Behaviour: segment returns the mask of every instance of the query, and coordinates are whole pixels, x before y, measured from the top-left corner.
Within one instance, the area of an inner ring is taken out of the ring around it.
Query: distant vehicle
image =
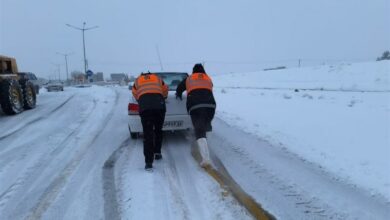
[[[136,78],[133,76],[132,75],[129,79],[128,85],[128,89],[131,90],[132,90],[132,87]]]
[[[46,87],[45,87],[48,92],[55,91],[64,91],[64,87],[62,83],[58,82],[49,82]]]
[[[128,89],[131,90],[132,90],[133,84],[134,86],[134,81],[130,81],[128,84]]]
[[[164,131],[168,131],[185,130],[191,128],[192,126],[190,117],[187,112],[186,105],[186,96],[184,95],[182,100],[177,100],[175,95],[176,87],[182,80],[188,76],[188,73],[174,72],[158,72],[157,75],[162,78],[169,88],[168,98],[166,100],[166,113],[163,128]],[[132,139],[136,139],[143,130],[142,127],[141,119],[139,115],[139,107],[137,102],[131,94],[130,100],[128,104],[128,111],[129,119],[128,124],[130,135]]]
[[[39,94],[40,87],[40,83],[39,85],[38,79],[34,73],[28,72],[19,72],[19,74],[21,77],[22,78],[28,80],[34,84],[34,86],[36,94]]]
[[[2,109],[4,113],[9,115],[16,114],[21,112],[25,109],[31,109],[35,108],[36,104],[36,95],[34,86],[32,82],[28,79],[22,77],[18,72],[16,61],[14,58],[3,56],[0,55],[0,104]]]

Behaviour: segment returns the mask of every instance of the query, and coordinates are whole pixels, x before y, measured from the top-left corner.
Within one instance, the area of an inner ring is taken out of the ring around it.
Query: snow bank
[[[309,89],[339,90],[368,91],[390,91],[390,61],[382,61],[380,62],[348,64],[344,64],[329,66],[322,66],[299,68],[243,73],[238,73],[214,76],[215,87],[232,87],[261,88]]]
[[[248,73],[239,73],[215,76],[213,78],[217,103],[217,116],[232,125],[239,127],[268,141],[279,147],[285,148],[303,158],[320,166],[351,184],[370,190],[374,196],[378,194],[390,200],[390,77],[390,61],[377,62],[289,69]]]

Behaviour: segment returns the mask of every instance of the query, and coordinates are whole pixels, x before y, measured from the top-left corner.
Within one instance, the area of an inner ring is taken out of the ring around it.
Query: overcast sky
[[[302,59],[302,65],[310,65],[342,61],[357,62],[374,60],[385,50],[390,50],[390,0],[207,0],[54,0],[0,0],[0,54],[16,57],[20,71],[31,71],[40,76],[53,77],[56,70],[54,63],[61,64],[62,77],[66,76],[64,58],[55,53],[75,53],[69,57],[69,70],[83,70],[82,33],[65,25],[66,23],[81,27],[83,22],[87,22],[87,28],[98,24],[99,28],[85,32],[86,40],[86,50],[90,69],[95,72],[102,71],[106,76],[117,71],[136,75],[142,71],[161,71],[157,50],[158,45],[164,71],[190,71],[196,62],[205,62],[206,71],[213,73],[221,73],[258,70],[267,67],[281,65],[298,66],[298,59]]]

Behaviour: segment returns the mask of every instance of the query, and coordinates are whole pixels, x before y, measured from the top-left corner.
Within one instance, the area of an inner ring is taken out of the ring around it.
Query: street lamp
[[[83,28],[80,28],[69,24],[65,24],[69,27],[73,28],[77,30],[81,30],[82,31],[83,45],[84,62],[84,73],[86,74],[88,66],[87,65],[86,53],[85,44],[85,35],[84,33],[85,31],[93,29],[98,28],[98,26],[95,26],[87,28],[85,27],[86,23],[87,22],[83,22]]]
[[[69,80],[68,75],[68,62],[67,58],[68,56],[74,54],[72,53],[68,53],[66,54],[57,52],[58,55],[60,55],[64,56],[65,60],[66,68],[66,82],[68,83]]]
[[[60,64],[55,63],[51,63],[51,64],[56,66],[57,67],[58,75],[59,82],[61,82],[60,71]]]

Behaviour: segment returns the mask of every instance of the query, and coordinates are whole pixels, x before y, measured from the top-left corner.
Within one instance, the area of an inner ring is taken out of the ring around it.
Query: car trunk
[[[186,107],[186,96],[187,95],[183,94],[183,98],[182,100],[178,99],[176,99],[175,92],[176,94],[176,89],[180,82],[185,79],[188,75],[187,73],[183,72],[159,72],[154,74],[158,75],[158,76],[163,79],[165,84],[168,85],[169,91],[168,96],[166,100],[166,116],[170,116],[179,115],[183,116],[188,115]],[[137,103],[138,102],[132,96],[131,99],[129,107],[129,114],[137,114],[138,108],[131,104],[133,103]],[[135,108],[132,111],[131,108]]]
[[[176,100],[175,91],[169,91],[167,99],[165,100],[166,104],[166,115],[187,115],[186,102],[186,94],[183,94],[182,99],[183,100],[177,99]],[[131,96],[130,101],[130,103],[135,103],[137,106],[138,104],[133,96]],[[138,106],[136,111],[137,112],[138,110]]]
[[[187,95],[183,94],[183,100],[177,99],[176,100],[175,91],[169,91],[168,97],[166,100],[166,106],[167,112],[166,110],[166,115],[185,115],[187,114],[186,103],[186,96]]]

